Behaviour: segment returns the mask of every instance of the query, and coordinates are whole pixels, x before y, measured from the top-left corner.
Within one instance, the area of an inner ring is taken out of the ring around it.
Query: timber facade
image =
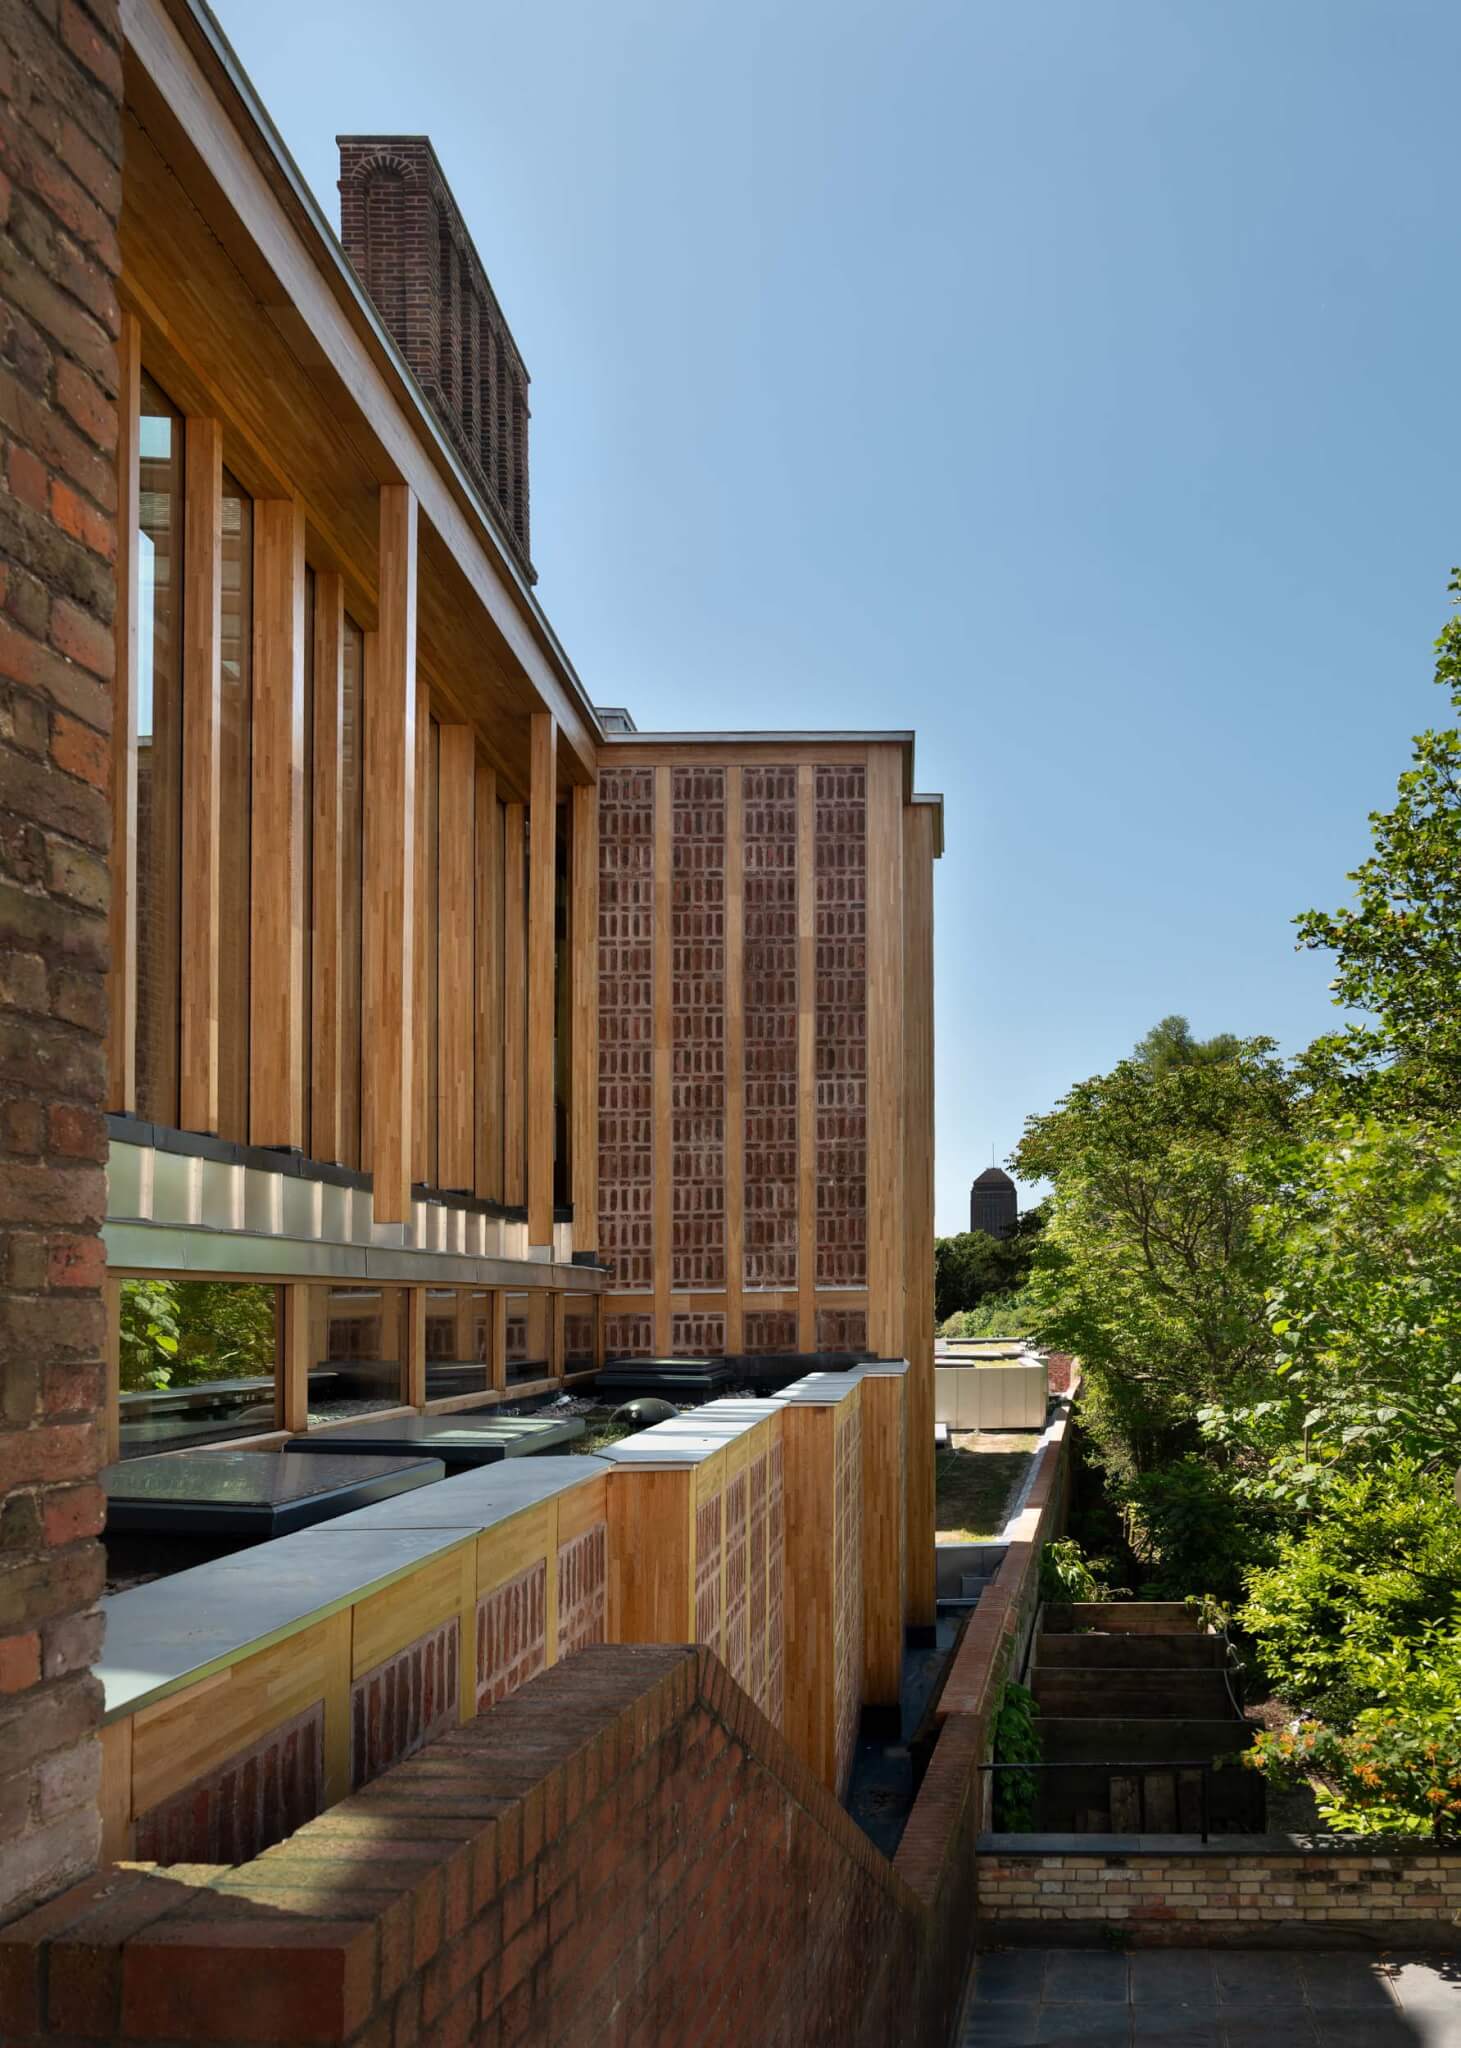
[[[31,439],[82,473],[65,484],[98,564],[95,597],[51,630],[49,663],[76,667],[100,707],[78,720],[49,699],[61,824],[102,879],[87,898],[78,853],[27,901],[77,980],[95,1055],[69,1110],[107,1162],[104,1209],[79,1188],[70,1268],[98,1314],[76,1340],[96,1397],[21,1418],[27,1443],[86,1447],[72,1479],[90,1495],[97,1464],[200,1443],[261,1449],[359,1417],[489,1407],[586,1383],[611,1358],[909,1361],[901,1417],[845,1436],[834,1521],[875,1495],[901,1528],[875,1614],[880,1675],[861,1683],[862,1621],[837,1636],[846,1725],[818,1735],[839,1784],[860,1699],[896,1697],[899,1629],[934,1621],[932,864],[942,850],[942,800],[916,793],[908,732],[647,733],[593,704],[537,598],[529,532],[527,369],[431,145],[422,137],[341,138],[341,238],[326,223],[202,0],[127,0],[122,12],[74,9],[77,48],[57,48],[58,105],[83,73],[114,127],[103,157],[36,193],[92,255],[97,360],[87,467],[60,430]],[[237,1290],[241,1318],[265,1316],[267,1365],[195,1384],[137,1363],[157,1284]],[[54,1617],[85,1616],[97,1592],[94,1498]],[[85,1816],[48,1879],[41,1863],[0,1904],[41,1896],[88,1863]],[[59,340],[43,403],[58,408],[91,333]],[[5,1279],[40,1315],[65,1278],[30,1285],[13,1255]],[[84,1674],[94,1637],[83,1629],[46,1675]],[[59,1522],[34,1544],[42,1562],[69,1540]],[[96,1722],[77,1679],[75,1742]],[[49,1482],[14,1464],[0,1488]],[[453,1608],[471,1633],[475,1579]],[[3,809],[20,803],[9,750]]]

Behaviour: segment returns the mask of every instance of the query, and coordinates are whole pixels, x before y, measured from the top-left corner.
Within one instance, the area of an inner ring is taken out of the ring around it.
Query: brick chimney
[[[370,297],[425,392],[448,439],[492,507],[513,554],[530,582],[537,579],[529,557],[528,375],[428,137],[421,136],[338,136],[340,155],[341,232],[344,249]]]

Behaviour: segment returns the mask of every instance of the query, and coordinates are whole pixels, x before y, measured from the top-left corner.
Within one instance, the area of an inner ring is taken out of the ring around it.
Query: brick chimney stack
[[[341,238],[349,260],[428,398],[447,437],[493,509],[512,552],[528,581],[536,580],[529,548],[528,432],[528,375],[429,139],[423,136],[341,136],[340,149]]]

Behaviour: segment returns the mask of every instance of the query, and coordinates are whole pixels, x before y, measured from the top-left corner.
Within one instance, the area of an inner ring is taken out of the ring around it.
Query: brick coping
[[[1335,1858],[1417,1858],[1435,1865],[1446,1858],[1461,1862],[1461,1841],[1451,1846],[1415,1837],[1368,1837],[1278,1834],[1217,1836],[1204,1843],[1198,1836],[1175,1834],[1013,1834],[987,1832],[977,1837],[976,1855],[1002,1861],[1064,1861],[1083,1858],[1130,1860],[1179,1857],[1271,1860],[1327,1860]]]

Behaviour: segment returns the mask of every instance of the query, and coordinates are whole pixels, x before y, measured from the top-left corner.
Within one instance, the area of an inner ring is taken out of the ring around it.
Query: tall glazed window
[[[142,1118],[175,1127],[179,1111],[181,861],[183,417],[149,377],[141,377],[138,563],[136,955],[137,1111]]]
[[[226,469],[222,479],[222,583],[220,661],[219,1005],[219,1136],[241,1142],[248,1140],[249,1092],[251,777],[253,596],[253,502]]]

